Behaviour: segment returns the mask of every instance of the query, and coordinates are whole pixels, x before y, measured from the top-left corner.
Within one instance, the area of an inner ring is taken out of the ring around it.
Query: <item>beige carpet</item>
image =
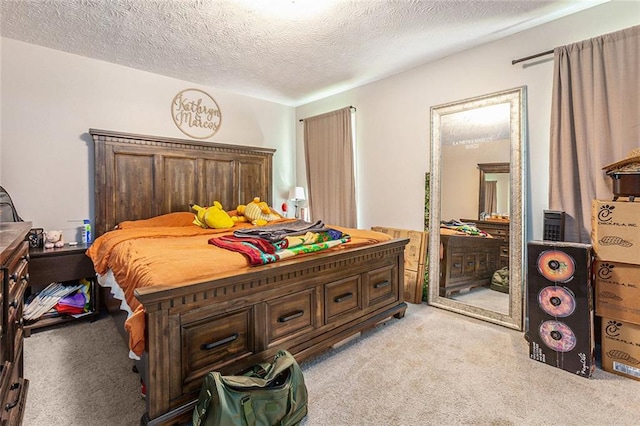
[[[528,359],[528,348],[522,333],[424,305],[410,305],[405,319],[392,320],[359,338],[302,365],[309,393],[309,413],[302,426],[365,425],[636,425],[639,418],[640,383],[598,370],[591,380]],[[145,407],[139,396],[137,376],[131,372],[124,345],[110,318],[103,318],[93,323],[77,323],[36,333],[25,340],[25,375],[31,381],[24,422],[25,426],[56,425],[137,425]]]
[[[448,297],[466,304],[482,308],[508,315],[510,305],[509,294],[493,290],[488,287],[478,287],[466,292],[455,293]]]

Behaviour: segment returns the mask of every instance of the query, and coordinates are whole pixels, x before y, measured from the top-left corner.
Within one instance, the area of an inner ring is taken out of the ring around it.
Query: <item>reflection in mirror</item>
[[[432,138],[431,169],[430,247],[440,247],[429,251],[429,304],[522,330],[522,255],[523,233],[522,225],[523,149],[525,86],[515,89],[434,107],[431,111]]]
[[[478,219],[483,220],[487,218],[508,218],[508,213],[510,209],[510,199],[509,195],[510,185],[509,162],[503,163],[482,163],[478,164],[479,174],[479,198]]]

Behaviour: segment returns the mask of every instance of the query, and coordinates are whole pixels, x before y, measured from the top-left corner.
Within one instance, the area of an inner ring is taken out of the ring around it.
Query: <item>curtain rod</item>
[[[525,61],[539,57],[555,53],[553,49],[547,51],[529,56],[514,60],[512,60],[512,65],[514,65],[517,63]]]
[[[355,111],[356,109],[357,108],[353,106],[349,106],[349,108]],[[299,119],[299,122],[303,122],[305,120],[303,119]]]

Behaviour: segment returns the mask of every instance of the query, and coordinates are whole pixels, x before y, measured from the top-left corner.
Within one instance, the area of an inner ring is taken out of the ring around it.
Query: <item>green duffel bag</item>
[[[504,267],[496,271],[495,271],[491,279],[490,288],[493,290],[505,293],[509,293],[509,275],[510,275],[508,267]]]
[[[287,351],[281,349],[275,356],[273,362],[254,366],[250,372],[241,376],[223,376],[217,372],[210,372],[205,377],[192,418],[193,426],[250,426],[297,425],[307,414],[307,391],[302,372],[294,357]]]

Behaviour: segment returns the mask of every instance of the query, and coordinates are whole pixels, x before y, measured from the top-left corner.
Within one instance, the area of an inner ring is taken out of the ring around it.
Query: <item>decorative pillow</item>
[[[120,229],[129,229],[147,227],[174,227],[193,226],[193,221],[194,215],[190,212],[174,212],[142,220],[126,221],[120,223],[117,228]]]

